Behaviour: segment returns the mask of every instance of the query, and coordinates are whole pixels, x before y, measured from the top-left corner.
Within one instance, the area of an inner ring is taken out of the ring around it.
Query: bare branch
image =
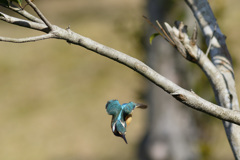
[[[33,4],[31,0],[26,0],[26,1],[33,9],[44,23],[48,26],[50,30],[53,30],[53,26],[51,24],[47,19],[41,12],[34,3]]]
[[[7,7],[8,6],[2,6],[13,11],[17,13],[31,21],[39,23],[43,23],[44,22],[40,19],[34,16],[28,12],[24,10],[23,9],[16,6],[12,4],[11,5]]]
[[[158,19],[156,22],[159,27],[165,36],[165,39],[173,46],[175,46],[174,42],[172,40],[167,33],[163,28],[159,22]]]
[[[191,9],[205,37],[208,47],[211,42],[210,56],[213,63],[221,74],[225,82],[223,86],[220,87],[218,83],[212,84],[213,89],[215,94],[215,96],[219,105],[233,110],[239,111],[239,103],[237,94],[235,86],[234,72],[232,66],[232,60],[225,41],[225,35],[223,35],[218,25],[217,24],[216,20],[207,0],[195,1],[197,0],[185,0],[188,5]],[[236,159],[240,159],[240,149],[239,151],[240,145],[240,126],[235,125],[228,122],[223,121],[226,133],[233,152]]]
[[[38,36],[33,37],[21,38],[12,38],[4,37],[0,37],[0,41],[6,42],[19,43],[33,42],[47,39],[54,38],[56,37],[54,35],[49,33],[49,34]]]
[[[159,24],[157,20],[157,24],[160,25],[160,27],[159,25],[160,30],[149,20],[150,19],[145,16],[142,17],[145,19],[158,33],[158,34],[171,44],[174,48],[175,46],[175,45],[171,39],[168,39],[168,36],[166,32],[164,32],[163,28],[161,28],[160,22]],[[161,32],[162,30],[163,32],[164,33]]]
[[[217,68],[208,58],[201,49],[195,44],[196,38],[192,38],[190,39],[187,34],[188,33],[184,33],[180,34],[181,30],[181,28],[178,30],[171,27],[166,22],[165,24],[170,34],[171,32],[171,36],[177,46],[177,48],[181,48],[179,50],[183,56],[184,57],[189,60],[198,64],[205,74],[209,80],[213,87],[214,91],[217,95],[222,92],[226,94],[224,95],[228,95],[228,93],[226,89],[226,81],[222,75]],[[219,101],[219,96],[216,96],[216,99],[218,103]],[[225,97],[229,99],[227,100],[230,101],[230,97]]]
[[[2,20],[8,23],[16,25],[23,27],[24,27],[36,30],[41,31],[48,33],[49,32],[49,28],[44,24],[40,24],[35,22],[30,22],[32,21],[25,20],[10,16],[1,12],[0,13],[0,20]]]
[[[179,38],[179,33],[177,29],[176,28],[172,28],[168,23],[164,23],[166,27],[169,34],[170,34],[171,38],[174,42],[174,43],[176,46],[176,47],[183,57],[193,62],[193,59],[196,59],[192,57],[188,54],[186,49]]]
[[[178,31],[175,27],[172,28],[169,24],[165,23],[166,27],[167,28],[169,33],[171,33],[171,37],[174,41],[177,46],[178,50],[180,51],[184,58],[185,58],[199,65],[206,75],[211,83],[216,94],[217,95],[222,92],[225,92],[225,95],[229,94],[226,91],[226,81],[222,75],[217,68],[207,57],[204,53],[196,44],[196,38],[192,38],[190,39],[187,34],[188,33],[181,33],[181,26]],[[216,96],[216,99],[218,103],[219,101],[219,96]],[[225,97],[228,98],[229,100],[229,97]]]
[[[174,42],[178,50],[182,55],[185,58],[199,65],[206,75],[211,83],[215,94],[216,99],[219,105],[226,107],[230,109],[239,110],[238,105],[238,101],[235,88],[235,83],[233,77],[234,76],[229,76],[229,71],[233,75],[233,71],[232,67],[231,62],[228,57],[224,57],[229,54],[227,50],[227,54],[217,54],[218,56],[215,55],[220,63],[216,67],[216,60],[214,65],[196,44],[197,37],[196,28],[191,39],[188,37],[187,32],[185,25],[181,22],[176,24],[178,28],[172,27],[169,24],[165,23],[165,25],[171,37],[170,37]],[[239,146],[240,148],[240,137],[238,133],[240,132],[240,127],[236,125],[224,121],[224,124],[227,135],[235,157],[238,157],[240,160]],[[216,44],[220,44],[214,36],[216,29],[217,24],[215,22],[215,28],[210,41],[209,48],[215,43],[215,47],[218,47],[217,50],[221,53],[226,52],[226,43],[224,48],[219,48]],[[224,67],[225,72],[220,68]],[[215,39],[216,42],[212,41]],[[202,7],[202,3],[200,6]],[[228,72],[226,72],[227,68]]]
[[[240,112],[232,111],[228,109],[222,108],[203,99],[195,94],[180,87],[164,77],[159,74],[145,64],[138,60],[123,53],[103,45],[96,42],[88,38],[82,36],[73,32],[69,29],[64,29],[54,26],[54,30],[50,34],[36,37],[20,39],[9,39],[5,38],[5,41],[9,41],[18,43],[29,42],[36,40],[40,40],[44,38],[54,38],[66,40],[68,43],[72,43],[83,47],[89,50],[91,50],[103,56],[105,56],[127,66],[132,69],[139,73],[167,92],[180,101],[190,107],[195,109],[206,113],[218,118],[235,123],[240,125]],[[45,25],[39,24],[34,22],[26,21],[5,15],[1,13],[0,19],[4,20],[9,23],[16,24],[23,22],[31,24],[28,28],[34,28],[32,29],[42,30]],[[22,25],[20,25],[26,27],[28,26]]]
[[[203,99],[194,93],[193,93],[182,88],[166,78],[162,76],[156,72],[148,66],[142,62],[128,55],[121,52],[108,47],[94,41],[88,38],[82,36],[69,30],[65,30],[60,28],[55,28],[53,33],[57,36],[58,39],[63,39],[70,43],[78,45],[101,55],[107,57],[116,61],[134,70],[139,73],[158,86],[170,94],[176,99],[190,107],[200,111],[204,112],[213,116],[217,118],[232,122],[240,125],[240,112],[231,110],[218,106]]]

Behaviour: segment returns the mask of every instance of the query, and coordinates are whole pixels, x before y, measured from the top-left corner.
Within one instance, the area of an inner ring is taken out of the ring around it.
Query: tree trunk
[[[150,107],[149,110],[149,118],[148,131],[140,149],[140,159],[163,160],[169,159],[180,160],[190,160],[199,159],[199,156],[196,147],[197,130],[192,117],[191,111],[187,108],[179,107],[180,103],[172,100],[172,97],[167,94],[162,90],[150,83],[149,84],[147,100]],[[185,80],[186,76],[181,70],[181,66],[186,64],[184,59],[180,57],[176,50],[163,39],[163,38],[154,38],[153,45],[147,48],[147,64],[159,73],[165,76],[178,84],[182,82],[179,80]],[[159,20],[161,22],[165,22],[170,13],[169,11],[173,6],[173,4],[163,0],[148,0],[148,11],[151,21]],[[149,35],[145,38],[148,39],[152,33],[156,32],[149,26],[148,31]]]

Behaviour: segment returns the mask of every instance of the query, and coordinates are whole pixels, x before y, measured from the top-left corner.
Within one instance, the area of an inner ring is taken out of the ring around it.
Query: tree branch
[[[0,41],[6,42],[19,43],[33,42],[47,39],[54,38],[56,37],[54,35],[49,33],[50,34],[47,34],[39,36],[32,37],[22,38],[12,38],[4,37],[0,37]]]
[[[38,15],[43,22],[48,26],[50,30],[53,30],[53,28],[51,24],[47,19],[41,12],[34,3],[33,4],[31,0],[26,0],[26,1],[33,9]]]
[[[101,55],[107,57],[127,66],[132,69],[136,71],[170,94],[181,102],[194,109],[204,112],[213,116],[217,118],[232,122],[240,125],[240,113],[238,112],[223,108],[222,108],[203,99],[195,94],[180,87],[164,77],[159,74],[145,64],[138,60],[123,53],[103,45],[92,40],[75,33],[69,29],[63,29],[56,26],[52,26],[54,30],[47,36],[41,36],[37,39],[46,38],[53,38],[65,40],[69,43],[76,44]],[[0,13],[0,19],[12,24],[16,24],[25,27],[41,31],[46,32],[46,26],[38,23],[20,19],[13,17],[7,15],[1,12]],[[32,41],[35,37],[31,39],[26,38],[20,39],[6,39],[6,40],[18,42],[25,42]]]
[[[194,109],[204,112],[213,116],[217,118],[226,120],[240,125],[240,112],[222,108],[216,105],[205,100],[193,93],[182,88],[166,78],[162,76],[158,73],[142,62],[128,55],[121,52],[108,47],[94,41],[88,38],[82,36],[70,30],[64,30],[60,28],[55,28],[53,34],[55,34],[58,39],[63,39],[70,43],[78,45],[101,55],[107,57],[116,61],[134,70],[139,73],[152,82],[170,94],[175,98],[181,102]]]
[[[8,6],[0,5],[2,6],[17,13],[22,16],[33,22],[41,23],[44,24],[42,20],[34,16],[28,12],[24,10],[23,9],[16,6],[12,4],[11,5],[7,7]]]
[[[23,27],[24,27],[36,30],[46,32],[44,33],[48,33],[50,31],[48,27],[44,24],[40,24],[40,23],[33,22],[26,20],[21,19],[14,17],[8,15],[1,12],[0,13],[0,20],[2,20],[8,23],[16,25]]]
[[[186,2],[192,10],[202,30],[208,45],[210,44],[210,40],[212,39],[212,45],[210,54],[211,58],[212,61],[219,71],[222,74],[223,78],[227,80],[225,83],[225,89],[229,90],[228,91],[220,92],[215,93],[215,96],[217,96],[219,100],[218,102],[221,106],[229,108],[236,110],[239,110],[238,98],[237,98],[235,86],[234,74],[232,66],[232,62],[231,57],[228,51],[227,46],[225,42],[225,36],[222,34],[211,9],[207,1],[205,0],[201,1],[189,0],[185,0]],[[231,95],[227,97],[232,97],[233,99],[232,104],[229,103],[229,98],[226,97],[226,93]],[[218,86],[214,85],[213,89]]]
[[[218,25],[217,24],[216,20],[207,0],[195,1],[197,0],[185,0],[188,5],[191,9],[194,15],[197,20],[202,31],[205,37],[207,45],[210,45],[210,41],[212,41],[211,44],[210,56],[213,63],[221,74],[223,79],[225,83],[221,87],[218,83],[212,84],[212,85],[218,104],[223,107],[234,110],[239,111],[239,103],[237,94],[235,86],[235,82],[233,69],[232,64],[232,60],[225,41],[225,37],[222,33]],[[236,159],[240,159],[240,126],[235,125],[225,121],[223,122],[228,139],[234,155]],[[221,89],[217,89],[220,87]]]
[[[187,34],[187,30],[181,30],[184,28],[188,28],[182,26],[186,26],[181,22],[178,27],[178,30],[176,27],[172,27],[167,23],[165,23],[166,27],[178,49],[181,53],[184,58],[195,63],[199,65],[199,66],[203,71],[211,83],[216,94],[216,101],[219,102],[219,98],[218,94],[221,92],[225,92],[225,96],[229,93],[228,92],[226,93],[226,82],[222,75],[216,67],[208,58],[201,49],[197,46],[196,42],[197,36],[192,36],[196,38],[190,38]],[[229,101],[229,97],[226,97],[228,100]],[[195,34],[194,32],[193,35]]]

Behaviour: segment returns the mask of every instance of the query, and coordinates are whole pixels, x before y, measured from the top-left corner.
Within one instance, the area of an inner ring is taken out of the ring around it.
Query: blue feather
[[[117,136],[122,137],[127,144],[127,141],[125,137],[126,133],[126,129],[127,125],[126,126],[126,121],[129,116],[130,118],[133,111],[136,107],[143,108],[147,108],[147,106],[142,104],[137,104],[133,102],[125,103],[121,105],[120,104],[118,100],[111,100],[107,102],[106,106],[106,110],[109,115],[112,115],[112,119],[111,124],[112,131],[116,137]]]

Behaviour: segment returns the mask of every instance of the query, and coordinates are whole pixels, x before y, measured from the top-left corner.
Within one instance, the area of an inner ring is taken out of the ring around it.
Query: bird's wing
[[[136,104],[132,102],[128,102],[130,103],[126,103],[122,105],[122,107],[124,114],[125,117],[132,113],[135,108]]]
[[[147,108],[147,105],[134,103],[135,102],[130,102],[122,105],[123,109],[123,113],[124,119],[127,125],[129,125],[131,123],[132,119],[132,115],[133,111],[135,108],[139,108],[143,109]]]
[[[121,110],[121,106],[118,100],[111,100],[107,102],[106,106],[106,110],[109,115],[115,115]]]
[[[133,110],[136,108],[146,109],[147,107],[147,105],[135,103],[134,102],[130,102],[122,105],[124,107],[123,110],[126,116],[129,114],[132,114]]]

